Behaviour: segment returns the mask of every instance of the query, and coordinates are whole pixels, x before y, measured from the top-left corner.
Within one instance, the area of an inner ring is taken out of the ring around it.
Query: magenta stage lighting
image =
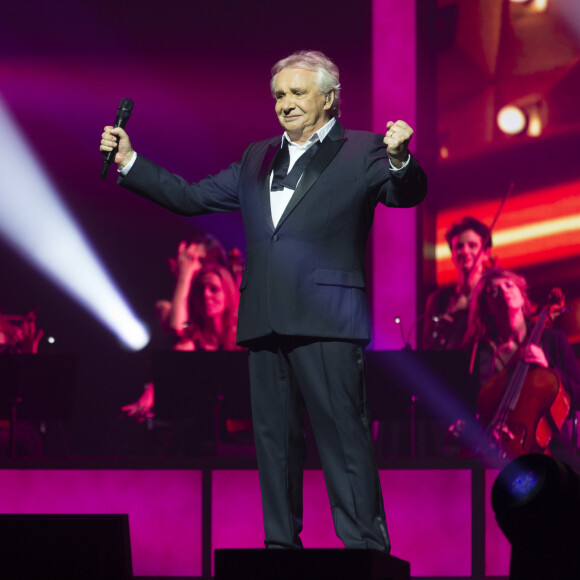
[[[139,350],[149,342],[150,336],[142,322],[137,319],[111,280],[83,234],[60,199],[58,193],[41,167],[32,149],[26,142],[4,103],[0,98],[0,156],[3,166],[0,175],[0,234],[28,260],[74,298],[115,334],[130,349]]]
[[[577,578],[580,570],[580,551],[577,546],[580,539],[580,476],[569,466],[549,456],[540,454],[527,454],[513,460],[502,470],[493,484],[491,501],[499,526],[511,545],[510,580],[540,580],[553,579],[564,580]]]

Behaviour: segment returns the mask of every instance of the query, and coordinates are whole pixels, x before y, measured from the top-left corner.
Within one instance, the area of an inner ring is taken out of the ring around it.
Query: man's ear
[[[330,110],[334,102],[335,97],[335,93],[334,89],[331,89],[325,96],[325,101],[324,110]]]

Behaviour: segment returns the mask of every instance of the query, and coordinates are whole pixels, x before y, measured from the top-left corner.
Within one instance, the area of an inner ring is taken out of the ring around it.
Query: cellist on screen
[[[465,344],[470,347],[472,355],[472,369],[477,372],[481,387],[478,402],[478,419],[487,439],[479,444],[479,453],[511,458],[527,453],[543,453],[557,455],[568,455],[571,449],[571,420],[580,401],[580,367],[572,349],[563,332],[550,327],[550,321],[563,307],[563,297],[555,293],[550,304],[543,308],[535,325],[532,319],[526,280],[516,273],[498,268],[485,272],[475,289],[469,312]]]

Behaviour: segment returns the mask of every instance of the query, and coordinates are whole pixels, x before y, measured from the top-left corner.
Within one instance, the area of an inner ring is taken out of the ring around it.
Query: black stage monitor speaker
[[[285,550],[281,549],[217,549],[215,553],[215,580],[238,580],[243,577],[256,580],[410,580],[410,566],[408,562],[374,550],[308,549]]]
[[[17,514],[0,515],[0,573],[3,580],[131,580],[132,569],[128,518],[126,514],[103,515]]]

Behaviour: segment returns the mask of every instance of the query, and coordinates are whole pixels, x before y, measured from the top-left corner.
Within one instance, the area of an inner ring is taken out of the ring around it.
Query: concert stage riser
[[[5,465],[0,473],[0,514],[128,514],[134,576],[208,578],[213,575],[213,550],[263,548],[263,535],[258,476],[254,466],[229,468],[207,464],[173,468],[159,462],[150,468],[126,468],[108,463],[79,466],[75,464],[41,468],[21,463]],[[496,523],[490,504],[490,489],[499,470],[484,469],[478,462],[459,462],[453,466],[438,467],[432,463],[423,467],[417,460],[411,468],[379,469],[394,556],[411,563],[411,577],[459,579],[508,576],[510,547]],[[303,542],[307,548],[341,548],[343,544],[335,537],[322,470],[314,469],[305,471],[305,493]]]

